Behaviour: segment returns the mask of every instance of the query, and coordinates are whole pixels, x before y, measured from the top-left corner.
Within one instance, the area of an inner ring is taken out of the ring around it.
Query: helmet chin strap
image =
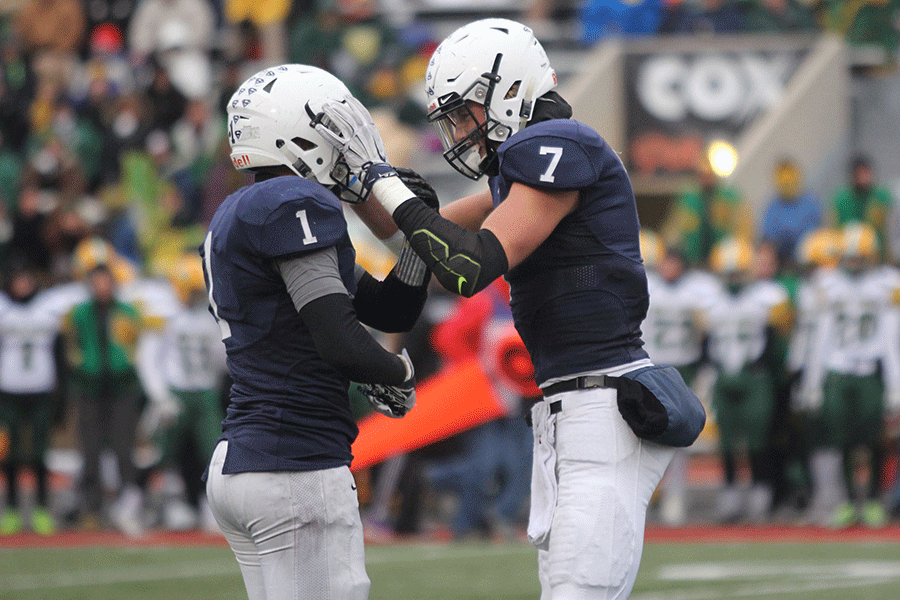
[[[533,103],[532,98],[534,91],[534,87],[535,83],[534,79],[530,79],[524,93],[523,101],[520,113],[519,131],[524,129],[531,117],[533,110]]]

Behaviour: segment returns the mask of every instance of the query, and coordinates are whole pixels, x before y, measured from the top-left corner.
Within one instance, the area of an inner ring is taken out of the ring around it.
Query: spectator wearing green
[[[77,393],[78,429],[84,464],[81,483],[84,500],[83,526],[92,529],[99,525],[103,500],[103,488],[100,476],[100,457],[107,438],[117,458],[119,475],[122,486],[118,501],[109,516],[119,529],[130,535],[138,535],[141,531],[139,516],[143,496],[137,484],[137,470],[132,460],[139,412],[140,390],[135,361],[138,338],[145,322],[136,306],[119,300],[116,296],[116,281],[109,265],[101,263],[89,270],[86,277],[91,298],[74,307],[64,320],[63,331],[68,351],[68,359]]]
[[[760,0],[747,3],[747,30],[755,32],[789,32],[812,31],[816,29],[816,24],[809,3],[796,0]]]
[[[816,5],[819,24],[821,29],[840,33],[850,44],[882,46],[886,55],[886,62],[892,63],[896,61],[895,55],[900,37],[896,24],[900,11],[900,0],[886,0],[851,2],[844,0],[820,0]]]
[[[713,246],[726,237],[753,239],[753,223],[751,215],[737,189],[729,185],[712,171],[708,163],[704,161],[698,170],[696,186],[687,189],[677,197],[663,227],[663,236],[668,245],[678,246],[691,266],[706,267]]]
[[[876,183],[874,166],[868,156],[858,155],[850,163],[850,182],[848,186],[837,191],[833,201],[833,207],[836,226],[841,227],[853,222],[867,223],[876,229],[880,248],[885,248],[885,240],[887,221],[893,205],[893,198],[886,188]]]

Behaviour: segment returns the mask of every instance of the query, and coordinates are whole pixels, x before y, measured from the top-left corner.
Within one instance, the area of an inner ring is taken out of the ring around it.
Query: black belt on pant
[[[595,388],[616,388],[615,381],[616,377],[604,375],[598,375],[594,376],[582,376],[566,380],[552,384],[542,389],[542,392],[545,398],[561,393],[571,391]],[[561,401],[557,400],[550,403],[550,413],[555,414],[560,412],[562,408]]]

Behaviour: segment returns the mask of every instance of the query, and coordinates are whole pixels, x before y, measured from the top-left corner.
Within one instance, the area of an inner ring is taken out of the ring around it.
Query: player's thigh
[[[196,417],[193,423],[195,442],[203,461],[208,460],[214,449],[220,434],[223,415],[217,390],[204,390],[199,393],[198,404],[196,408]]]
[[[764,373],[750,374],[747,379],[746,396],[743,405],[742,416],[749,449],[753,451],[761,451],[768,447],[769,443],[775,401],[773,381],[771,377]]]
[[[287,498],[283,505],[287,512],[267,523],[263,523],[251,530],[259,552],[268,600],[293,600],[297,598],[320,598],[324,600],[363,600],[367,598],[370,584],[365,569],[363,537],[354,479],[347,467],[286,474]]]
[[[851,376],[830,371],[825,378],[823,386],[823,401],[821,413],[825,439],[827,444],[832,446],[843,447],[849,444],[852,433],[852,428],[848,428],[846,424],[854,422],[855,417],[852,413],[852,408],[848,401],[848,397],[851,392]]]
[[[640,442],[619,414],[613,390],[603,389],[577,393],[591,395],[591,400],[572,407],[563,399],[563,409],[557,416],[556,443],[558,455],[558,496],[550,537],[546,579],[554,589],[570,586],[596,590],[583,597],[600,597],[600,588],[621,588],[632,582],[640,559],[646,505],[671,459],[671,449]]]
[[[244,486],[252,478],[244,478],[240,476],[254,474],[227,475],[221,474],[227,448],[227,441],[222,441],[217,445],[210,462],[207,483],[207,496],[210,507],[222,533],[228,542],[239,565],[249,600],[268,600],[257,548],[248,528],[240,515],[239,505],[234,499],[243,495],[234,493],[235,488]]]
[[[8,437],[8,448],[9,458],[16,461],[24,459],[21,443],[23,424],[27,420],[26,406],[17,395],[0,393],[0,429],[4,429],[7,433]]]
[[[880,374],[856,377],[855,410],[855,425],[853,429],[856,434],[855,443],[869,446],[880,443],[882,437],[884,413],[884,386]]]
[[[57,407],[57,400],[52,394],[36,394],[30,397],[32,401],[29,420],[31,427],[31,437],[30,452],[27,458],[32,461],[38,461],[43,460],[44,454],[50,444]]]
[[[716,424],[719,431],[719,444],[722,450],[727,452],[733,450],[736,444],[736,440],[742,431],[741,422],[741,400],[739,394],[729,382],[723,381],[720,376],[713,389],[713,404],[715,411]]]

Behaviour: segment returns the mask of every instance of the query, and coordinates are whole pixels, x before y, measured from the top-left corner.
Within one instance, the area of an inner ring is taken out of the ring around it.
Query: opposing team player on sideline
[[[571,107],[555,92],[556,76],[531,29],[506,19],[488,19],[468,24],[446,38],[433,55],[426,73],[429,120],[439,126],[449,164],[471,179],[490,174],[489,191],[451,203],[439,214],[415,198],[386,160],[380,137],[365,108],[352,98],[326,105],[317,130],[336,146],[389,212],[442,285],[454,293],[471,297],[503,274],[510,285],[513,320],[534,362],[537,382],[546,399],[532,407],[534,450],[529,538],[538,549],[542,599],[628,597],[640,564],[647,504],[674,450],[648,439],[687,445],[695,439],[704,419],[701,408],[686,427],[670,428],[664,403],[700,404],[673,368],[654,368],[642,346],[640,326],[648,307],[647,282],[639,251],[637,210],[629,178],[615,151],[593,130],[571,118]],[[644,421],[634,418],[637,404],[654,416]]]
[[[4,266],[6,270],[3,293],[0,297],[0,426],[8,432],[10,444],[3,465],[3,474],[6,479],[6,508],[0,517],[0,536],[18,533],[26,526],[20,501],[19,475],[22,467],[31,468],[36,484],[36,500],[27,523],[32,531],[40,535],[49,535],[55,532],[56,525],[49,508],[49,478],[44,455],[50,444],[50,439],[59,409],[64,400],[65,360],[61,335],[61,319],[46,291],[42,291],[38,272],[25,262],[9,261]]]
[[[228,127],[234,167],[255,173],[255,182],[228,197],[214,215],[201,250],[211,310],[218,321],[233,382],[221,439],[213,454],[208,472],[207,493],[214,516],[237,557],[250,600],[310,599],[325,600],[365,600],[370,584],[364,565],[363,534],[354,479],[350,472],[351,445],[358,432],[348,401],[348,382],[358,381],[377,411],[401,418],[415,403],[414,373],[407,353],[390,354],[362,327],[361,322],[383,331],[410,330],[426,299],[427,269],[408,248],[383,282],[356,267],[338,192],[347,194],[351,179],[339,155],[310,125],[326,100],[344,98],[348,89],[330,74],[310,66],[284,65],[261,71],[243,83],[227,105]],[[362,206],[381,211],[379,204],[369,201]]]
[[[179,257],[172,269],[170,279],[179,301],[179,307],[168,320],[164,328],[156,363],[160,366],[167,394],[164,423],[160,433],[162,454],[160,460],[169,497],[165,498],[162,516],[163,525],[169,529],[186,529],[198,524],[205,530],[215,531],[216,527],[205,497],[196,498],[197,504],[183,502],[175,493],[184,485],[176,467],[185,447],[191,447],[196,452],[200,464],[205,464],[213,452],[221,430],[222,410],[219,395],[219,386],[226,368],[225,353],[218,326],[208,311],[208,302],[200,258],[195,254]]]
[[[718,281],[707,272],[688,268],[686,257],[677,248],[659,248],[657,264],[653,265],[653,244],[647,230],[642,230],[642,253],[648,273],[649,309],[642,327],[642,337],[646,343],[645,347],[652,361],[675,366],[688,384],[694,385],[704,357],[705,317],[711,301],[720,294]],[[661,518],[665,524],[675,526],[683,524],[687,517],[687,483],[689,455],[687,450],[678,450],[673,457],[662,485]]]

